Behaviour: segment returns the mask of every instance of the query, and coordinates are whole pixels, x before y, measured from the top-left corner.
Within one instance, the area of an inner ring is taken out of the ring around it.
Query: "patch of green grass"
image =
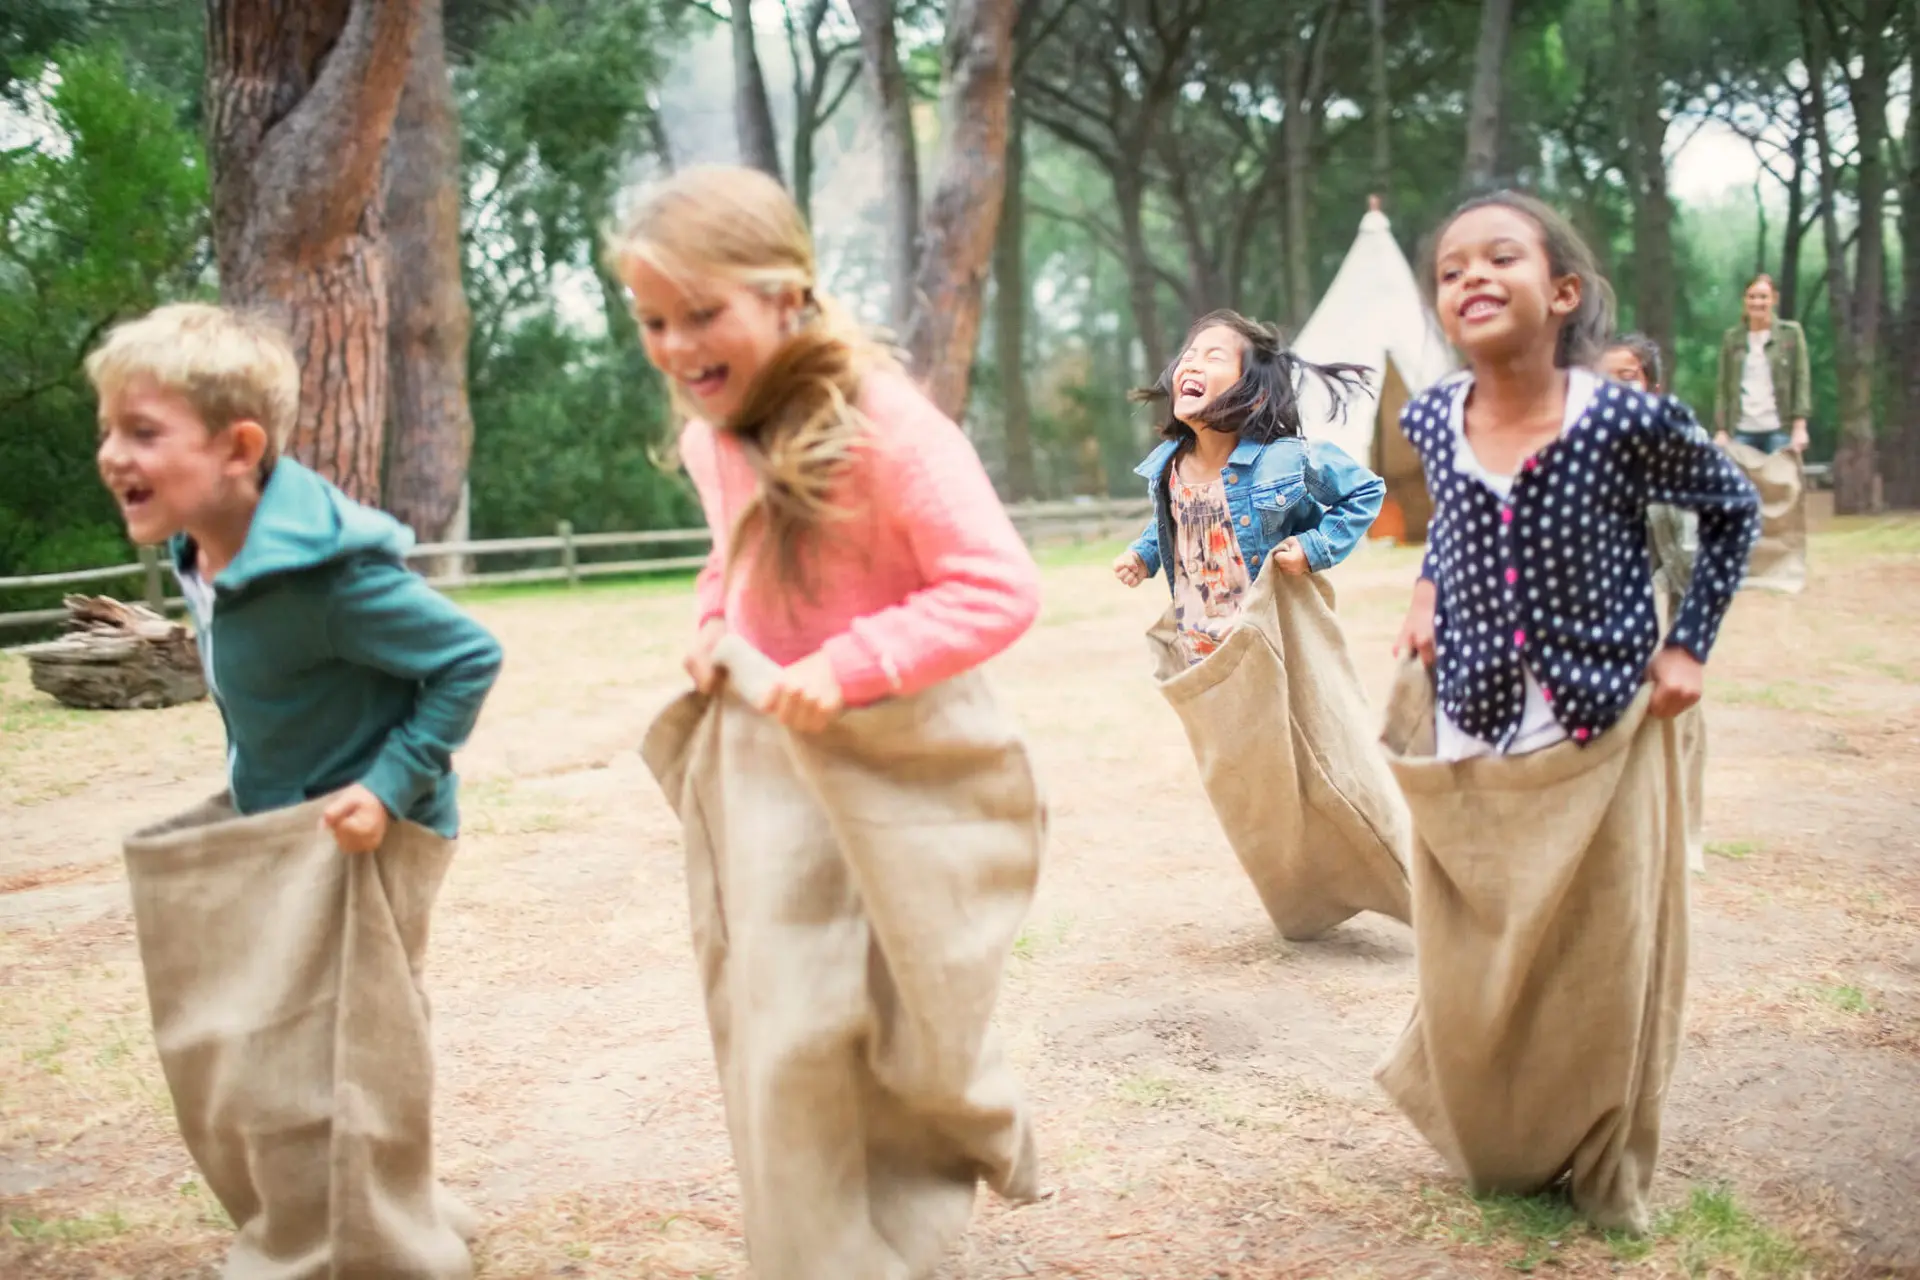
[[[667,597],[687,594],[692,588],[696,575],[693,571],[673,571],[660,573],[587,578],[574,587],[562,582],[552,583],[484,584],[450,589],[444,594],[463,606],[510,601],[537,600],[544,597],[592,594],[604,596]]]
[[[1878,517],[1850,517],[1835,520],[1832,526],[1811,538],[1811,558],[1827,555],[1841,556],[1856,555],[1863,556],[1908,555],[1920,552],[1920,519],[1909,515],[1894,515]]]
[[[1758,1222],[1725,1187],[1695,1186],[1684,1205],[1662,1214],[1654,1229],[1657,1235],[1675,1240],[1680,1262],[1688,1276],[1733,1275],[1748,1280],[1769,1280],[1801,1275],[1809,1263],[1795,1242]]]
[[[1121,1100],[1136,1106],[1159,1107],[1175,1102],[1181,1097],[1181,1090],[1177,1082],[1158,1076],[1143,1074],[1120,1081],[1114,1087],[1114,1094]]]
[[[49,1074],[64,1074],[64,1066],[59,1060],[69,1046],[72,1030],[67,1022],[58,1022],[51,1030],[46,1044],[28,1051],[23,1056],[25,1061],[39,1066]]]
[[[1731,705],[1752,706],[1785,711],[1805,712],[1823,710],[1827,690],[1793,681],[1777,681],[1764,684],[1731,683],[1716,690],[1712,696],[1717,700]]]
[[[1012,948],[1013,954],[1024,960],[1029,960],[1064,943],[1073,922],[1072,916],[1064,914],[1052,917],[1046,923],[1029,922],[1016,939]]]
[[[103,1214],[92,1214],[69,1219],[45,1219],[9,1216],[5,1218],[6,1231],[15,1238],[29,1243],[52,1244],[84,1244],[114,1237],[127,1232],[129,1224],[117,1210]]]
[[[1756,841],[1737,840],[1712,842],[1706,843],[1705,850],[1708,854],[1736,861],[1743,861],[1760,851],[1761,845]]]
[[[1816,985],[1810,989],[1820,1001],[1842,1012],[1851,1013],[1865,1013],[1871,1007],[1864,993],[1859,987],[1850,985]]]
[[[1504,1265],[1523,1274],[1560,1267],[1569,1251],[1595,1244],[1604,1247],[1618,1265],[1642,1262],[1657,1253],[1670,1254],[1688,1276],[1726,1276],[1746,1280],[1780,1280],[1803,1273],[1807,1261],[1793,1241],[1759,1223],[1723,1186],[1694,1186],[1685,1202],[1658,1215],[1649,1234],[1639,1236],[1617,1231],[1598,1231],[1585,1221],[1561,1189],[1530,1196],[1499,1193],[1469,1197],[1445,1188],[1424,1188],[1421,1199],[1432,1208],[1432,1224],[1458,1244],[1511,1252]]]
[[[1089,541],[1081,543],[1051,543],[1037,548],[1034,553],[1036,562],[1045,568],[1110,564],[1131,542],[1133,534]]]

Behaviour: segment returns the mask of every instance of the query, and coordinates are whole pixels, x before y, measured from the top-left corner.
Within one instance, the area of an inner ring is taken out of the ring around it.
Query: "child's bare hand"
[[[682,662],[698,693],[711,694],[717,682],[717,671],[712,660],[713,653],[726,628],[723,617],[713,617],[700,627],[690,650]]]
[[[1149,576],[1145,562],[1137,552],[1129,549],[1120,554],[1113,563],[1113,572],[1119,581],[1129,587],[1137,587]]]
[[[364,854],[376,850],[382,842],[389,825],[389,815],[382,801],[363,785],[355,784],[342,791],[327,807],[322,814],[322,824],[329,829],[341,851],[350,854]]]
[[[825,728],[844,707],[843,693],[827,656],[822,652],[817,652],[783,669],[759,709],[793,731],[803,733],[815,733]]]
[[[1685,650],[1677,646],[1668,646],[1661,649],[1650,665],[1648,674],[1654,688],[1649,710],[1651,716],[1664,719],[1676,716],[1697,704],[1702,696],[1704,680],[1704,665]]]
[[[1437,592],[1433,583],[1424,579],[1416,584],[1413,599],[1394,644],[1393,653],[1396,658],[1416,653],[1425,666],[1432,667],[1435,661],[1435,619],[1437,608]]]
[[[1303,576],[1311,572],[1311,567],[1303,546],[1297,537],[1289,537],[1271,552],[1269,557],[1279,571],[1292,576]]]

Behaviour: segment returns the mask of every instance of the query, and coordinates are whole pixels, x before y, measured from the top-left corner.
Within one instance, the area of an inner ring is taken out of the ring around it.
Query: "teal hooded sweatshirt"
[[[231,799],[242,815],[294,805],[355,783],[365,785],[390,812],[452,838],[458,830],[457,780],[451,769],[452,754],[466,741],[501,665],[501,649],[492,635],[406,567],[403,557],[413,537],[397,520],[351,500],[320,476],[288,458],[275,463],[240,552],[214,579],[211,617],[199,619],[209,680],[228,734]],[[176,566],[184,571],[195,565],[195,549],[183,534],[169,546]]]

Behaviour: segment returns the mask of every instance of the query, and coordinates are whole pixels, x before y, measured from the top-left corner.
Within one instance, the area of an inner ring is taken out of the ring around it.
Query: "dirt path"
[[[1410,933],[1370,916],[1303,947],[1278,941],[1213,824],[1176,723],[1146,679],[1142,634],[1164,597],[1117,588],[1093,552],[1051,566],[1044,623],[994,671],[1032,738],[1054,810],[1053,836],[1039,901],[1014,955],[1002,1021],[1039,1110],[1052,1198],[1016,1212],[987,1203],[950,1277],[1485,1276],[1549,1266],[1560,1275],[1920,1275],[1920,651],[1920,525],[1883,522],[1832,529],[1817,539],[1814,585],[1803,598],[1742,598],[1710,674],[1709,870],[1697,878],[1690,1031],[1672,1102],[1659,1196],[1668,1216],[1650,1247],[1594,1238],[1548,1201],[1471,1201],[1373,1087],[1368,1072],[1404,1019],[1412,993]],[[672,693],[687,600],[629,588],[486,600],[474,606],[506,643],[510,664],[464,765],[468,834],[434,926],[443,1170],[486,1213],[485,1276],[741,1276],[737,1203],[688,945],[677,829],[633,752],[648,713]],[[152,1052],[117,856],[117,836],[218,786],[220,725],[209,706],[107,717],[64,712],[31,695],[18,659],[0,659],[0,1275],[213,1275],[222,1230],[179,1145]],[[1342,617],[1372,693],[1384,692],[1387,645],[1413,563],[1406,552],[1369,551],[1336,573]]]

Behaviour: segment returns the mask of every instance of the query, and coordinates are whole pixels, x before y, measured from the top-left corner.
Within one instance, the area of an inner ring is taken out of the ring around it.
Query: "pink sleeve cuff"
[[[820,651],[826,655],[840,687],[843,703],[850,707],[869,705],[899,692],[900,684],[896,673],[889,670],[890,664],[869,642],[851,629],[834,636],[823,644]]]

